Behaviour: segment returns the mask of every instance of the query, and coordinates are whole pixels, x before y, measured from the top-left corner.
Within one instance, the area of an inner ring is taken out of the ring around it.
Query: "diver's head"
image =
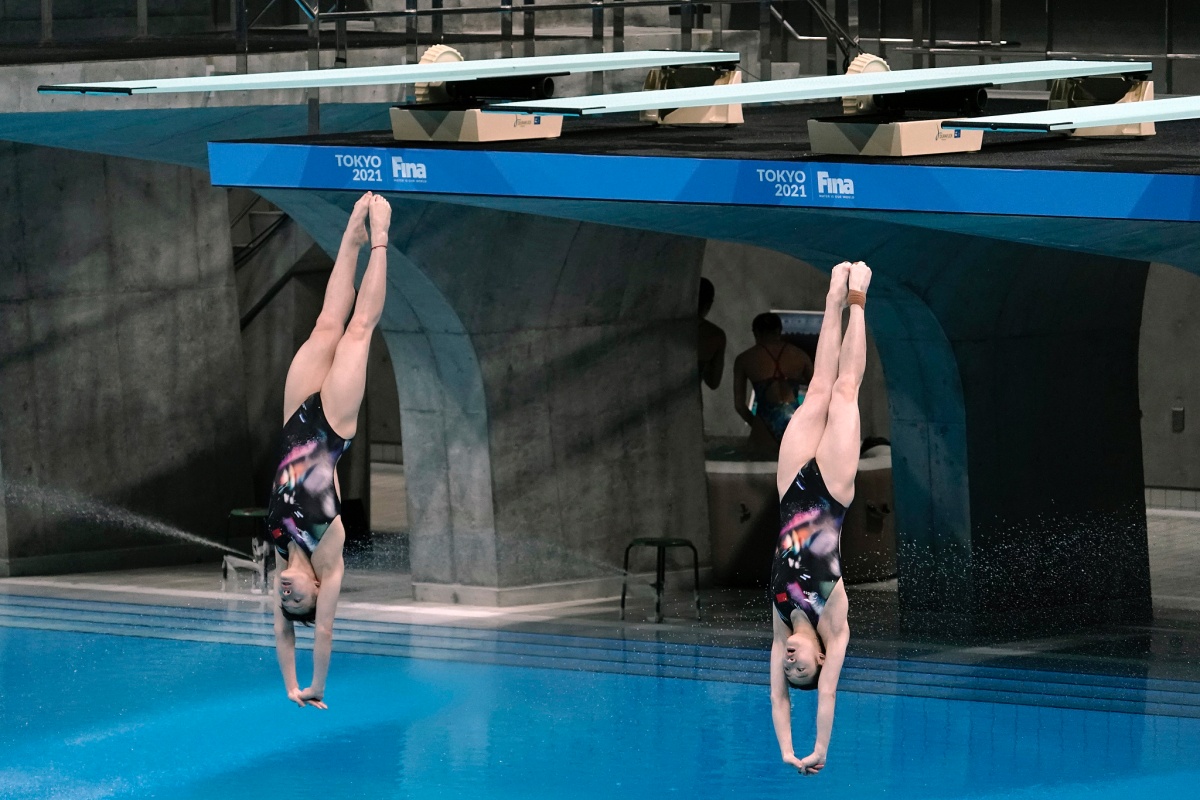
[[[781,337],[783,327],[781,318],[773,312],[766,312],[756,316],[752,322],[752,332],[757,343],[776,341]]]
[[[319,583],[310,571],[290,566],[280,571],[279,582],[280,604],[284,617],[294,622],[315,623],[316,606],[319,589]]]
[[[787,640],[783,656],[784,676],[793,688],[808,690],[817,688],[817,682],[825,660],[825,652],[819,637],[813,631],[793,633]]]

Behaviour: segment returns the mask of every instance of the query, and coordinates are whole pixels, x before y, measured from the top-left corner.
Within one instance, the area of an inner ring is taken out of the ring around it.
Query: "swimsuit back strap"
[[[781,348],[778,355],[772,354],[770,350],[764,345],[759,345],[768,355],[774,363],[774,370],[769,382],[787,381],[787,377],[783,370],[781,362],[782,355],[787,347],[786,341]]]

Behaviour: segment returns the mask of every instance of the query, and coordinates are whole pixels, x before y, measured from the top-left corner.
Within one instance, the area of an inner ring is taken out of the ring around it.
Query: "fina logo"
[[[413,162],[405,162],[402,156],[392,156],[392,171],[394,180],[416,181],[424,181],[427,177],[427,169],[425,163]]]
[[[817,178],[818,195],[829,196],[837,198],[853,198],[855,194],[855,188],[853,180],[846,178],[831,177],[827,172],[818,171]]]

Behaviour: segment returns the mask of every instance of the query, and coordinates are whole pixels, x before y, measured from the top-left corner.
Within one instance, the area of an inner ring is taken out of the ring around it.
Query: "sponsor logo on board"
[[[392,162],[392,174],[394,180],[407,182],[424,181],[427,179],[427,168],[425,164],[420,162],[406,162],[402,156],[393,156],[391,160]]]
[[[853,180],[849,178],[831,177],[827,172],[817,171],[817,183],[818,195],[841,199],[849,199],[855,197],[855,186]]]

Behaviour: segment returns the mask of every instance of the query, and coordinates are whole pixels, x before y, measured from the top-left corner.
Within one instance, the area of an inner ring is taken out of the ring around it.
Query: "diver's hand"
[[[305,704],[322,709],[327,709],[327,705],[323,701],[323,690],[318,690],[312,687],[301,690],[298,694],[302,705]]]
[[[783,760],[788,764],[796,768],[803,775],[815,775],[825,766],[825,755],[815,752],[802,759],[796,757],[795,755],[785,756]]]

